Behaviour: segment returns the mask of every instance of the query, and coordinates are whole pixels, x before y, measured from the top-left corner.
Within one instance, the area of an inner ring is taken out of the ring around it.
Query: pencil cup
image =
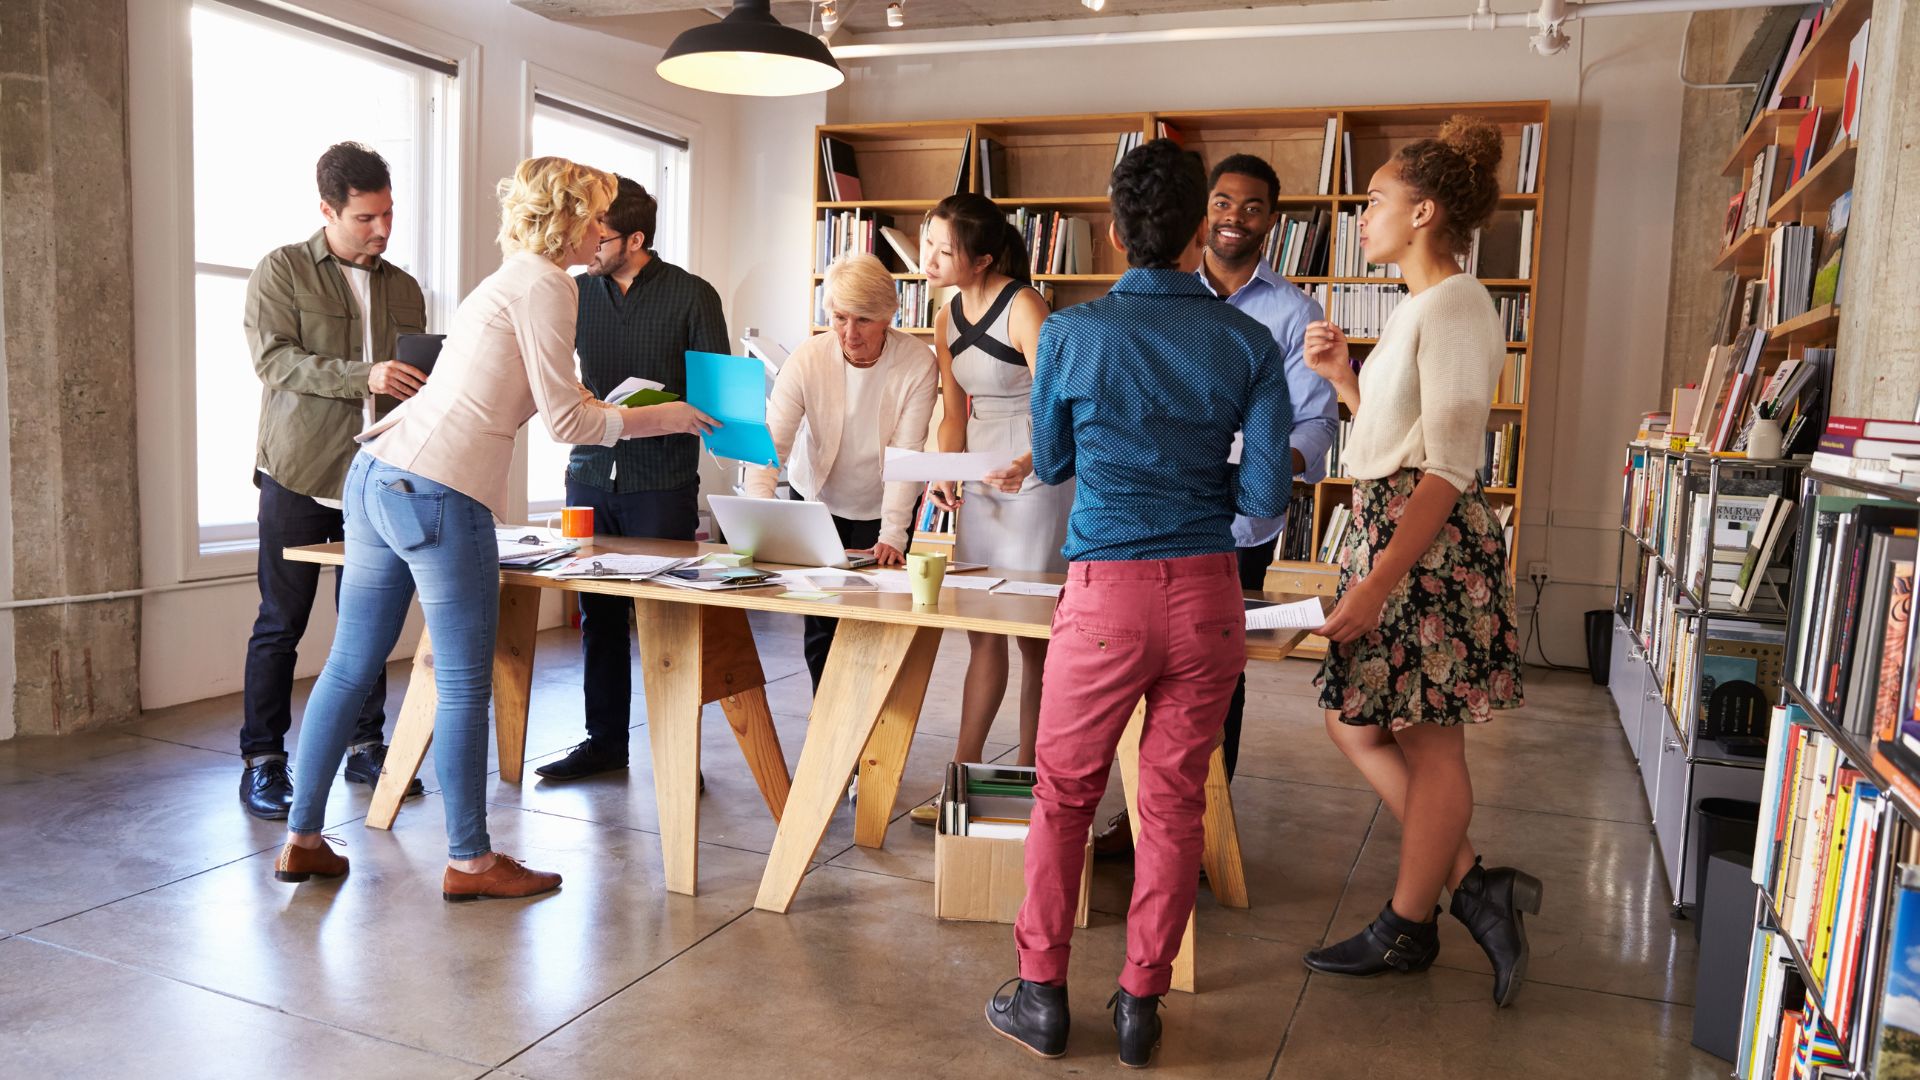
[[[947,564],[947,556],[943,554],[910,554],[906,556],[907,572],[910,582],[914,606],[919,607],[937,606]]]
[[[594,512],[592,507],[563,507],[561,511],[561,533],[563,537],[571,539],[591,539],[594,534]]]
[[[1777,459],[1781,456],[1783,448],[1783,432],[1778,419],[1756,418],[1748,435],[1747,456],[1751,459]]]

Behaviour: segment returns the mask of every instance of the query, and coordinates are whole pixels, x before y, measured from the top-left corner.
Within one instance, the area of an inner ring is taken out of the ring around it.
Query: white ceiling
[[[1282,3],[1252,3],[1229,0],[1109,0],[1098,17],[1076,0],[902,0],[909,30],[967,29],[1024,24],[1056,24],[1035,29],[1065,29],[1057,24],[1107,17],[1170,15],[1347,2],[1355,0],[1286,0]],[[580,23],[612,34],[663,46],[685,27],[713,21],[731,5],[727,0],[529,0],[511,0],[515,5],[559,21]],[[844,22],[841,33],[861,36],[886,33],[886,0],[836,0]],[[784,24],[820,32],[818,24],[808,25],[815,4],[801,0],[773,0],[772,11]]]

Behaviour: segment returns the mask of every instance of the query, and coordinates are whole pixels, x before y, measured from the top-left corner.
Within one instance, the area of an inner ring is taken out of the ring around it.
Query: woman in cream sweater
[[[1503,527],[1483,496],[1478,478],[1492,394],[1505,357],[1505,336],[1487,290],[1456,262],[1497,205],[1501,135],[1487,122],[1456,115],[1434,138],[1411,143],[1372,176],[1359,228],[1368,262],[1399,265],[1411,295],[1393,315],[1357,376],[1339,327],[1316,321],[1305,332],[1305,360],[1331,382],[1355,419],[1345,455],[1354,480],[1352,537],[1342,553],[1338,599],[1321,632],[1332,643],[1318,679],[1330,735],[1403,825],[1399,871],[1392,898],[1371,925],[1349,939],[1307,953],[1307,967],[1327,973],[1361,975],[1425,970],[1438,955],[1437,898],[1450,889],[1452,914],[1465,924],[1493,964],[1495,1001],[1504,1007],[1519,991],[1528,955],[1521,914],[1538,912],[1541,882],[1511,867],[1482,868],[1467,835],[1473,796],[1465,755],[1465,728],[1522,703],[1519,652]]]
[[[523,161],[501,188],[503,264],[461,303],[432,375],[419,393],[358,437],[366,444],[351,466],[344,492],[346,549],[338,624],[329,659],[309,698],[296,754],[288,839],[275,865],[277,879],[295,882],[347,873],[347,860],[331,851],[321,835],[327,796],[363,701],[394,647],[416,588],[433,645],[437,702],[433,744],[444,797],[449,854],[441,891],[448,901],[535,895],[559,886],[559,874],[536,872],[493,850],[487,831],[484,795],[492,658],[497,620],[498,560],[494,521],[506,513],[508,474],[517,432],[537,412],[558,443],[611,445],[622,438],[709,431],[715,422],[683,402],[625,409],[600,402],[575,379],[573,360],[578,289],[563,267],[587,263],[609,233],[600,222],[616,191],[613,175],[550,156]]]
[[[881,477],[886,447],[924,451],[937,390],[938,369],[929,345],[889,325],[898,307],[897,288],[881,261],[869,254],[850,254],[834,260],[824,278],[825,305],[831,332],[813,336],[793,353],[780,370],[769,398],[767,420],[779,459],[787,464],[794,497],[823,502],[832,515],[842,543],[847,549],[871,549],[880,567],[903,565],[919,484],[905,482],[883,483]],[[813,685],[817,691],[838,622],[833,617],[805,616],[803,649]],[[748,496],[774,498],[777,476],[773,469],[750,468],[745,479]]]

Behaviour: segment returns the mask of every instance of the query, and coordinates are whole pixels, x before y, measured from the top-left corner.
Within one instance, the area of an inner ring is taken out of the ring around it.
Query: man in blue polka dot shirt
[[[1068,1025],[1066,987],[1069,947],[1089,827],[1106,786],[1120,734],[1143,695],[1149,703],[1140,749],[1139,824],[1126,963],[1111,1001],[1123,1064],[1145,1066],[1160,1038],[1159,999],[1170,987],[1172,964],[1196,897],[1208,763],[1245,660],[1244,616],[1233,527],[1235,515],[1268,523],[1285,515],[1293,472],[1289,449],[1293,412],[1280,349],[1265,326],[1218,297],[1193,273],[1202,259],[1208,179],[1199,157],[1162,138],[1131,151],[1113,172],[1110,238],[1131,267],[1104,298],[1064,309],[1042,325],[1032,395],[1034,472],[1044,482],[1078,481],[1065,545],[1070,577],[1054,617],[1037,740],[1035,806],[1025,848],[1026,898],[1015,927],[1020,969],[1014,990],[991,997],[985,1014],[995,1030],[1043,1057],[1064,1054]],[[1246,432],[1240,466],[1227,463],[1236,430]]]

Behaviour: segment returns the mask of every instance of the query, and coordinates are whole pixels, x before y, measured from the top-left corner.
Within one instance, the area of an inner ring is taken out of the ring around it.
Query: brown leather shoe
[[[314,848],[299,847],[289,841],[276,859],[274,876],[278,881],[295,883],[307,881],[310,877],[335,878],[345,875],[349,868],[348,859],[333,852],[329,844],[337,842],[330,837],[323,837],[321,846]]]
[[[450,902],[465,902],[491,898],[522,898],[541,894],[558,888],[562,881],[560,874],[531,870],[507,855],[495,853],[495,862],[485,873],[474,874],[447,867],[443,877],[443,898]]]
[[[1128,813],[1123,810],[1109,818],[1108,824],[1094,837],[1094,854],[1097,859],[1132,859],[1134,850],[1133,837]]]

